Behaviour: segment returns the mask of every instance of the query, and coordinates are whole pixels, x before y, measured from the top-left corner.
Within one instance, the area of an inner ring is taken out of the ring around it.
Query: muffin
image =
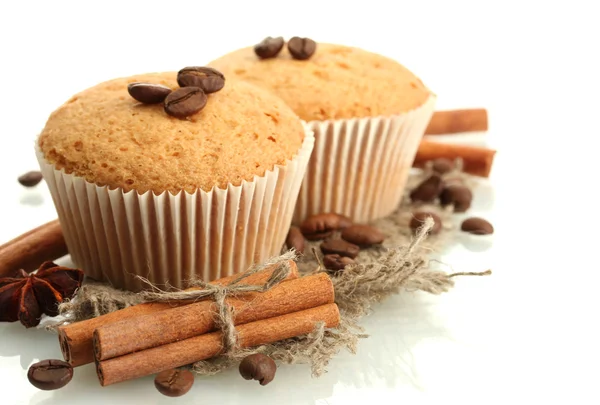
[[[41,169],[51,191],[72,259],[91,278],[108,282],[117,287],[136,291],[146,287],[136,276],[142,276],[155,284],[168,284],[181,289],[189,279],[199,278],[207,281],[230,275],[280,252],[292,219],[294,207],[314,141],[312,133],[304,128],[301,121],[285,103],[272,94],[248,83],[229,79],[222,90],[207,95],[206,105],[199,112],[182,118],[167,114],[165,103],[145,104],[136,101],[128,92],[128,84],[138,82],[157,84],[178,90],[177,72],[145,74],[107,81],[77,94],[51,114],[36,143],[36,150]]]
[[[269,57],[259,57],[255,47],[242,48],[212,61],[209,65],[223,72],[229,77],[243,80],[265,88],[280,97],[299,115],[307,128],[314,131],[315,146],[299,196],[293,222],[298,223],[310,215],[325,212],[334,212],[351,217],[356,222],[367,222],[390,214],[399,205],[418,146],[434,110],[436,96],[423,84],[421,80],[401,64],[386,57],[356,48],[332,44],[318,43],[314,53],[306,59],[296,59],[285,45],[277,55]]]

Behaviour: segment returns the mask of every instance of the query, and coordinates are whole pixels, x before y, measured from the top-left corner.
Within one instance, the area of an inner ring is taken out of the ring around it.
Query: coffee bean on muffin
[[[440,195],[440,202],[442,206],[454,205],[454,212],[465,212],[470,208],[472,200],[472,193],[470,189],[464,186],[460,185],[451,185],[443,189]]]
[[[348,257],[342,256],[338,254],[328,254],[323,257],[323,263],[327,270],[339,271],[344,269],[347,265],[351,265],[357,263],[353,259]]]
[[[216,92],[222,89],[225,84],[225,78],[223,74],[214,68],[193,66],[181,69],[178,73],[177,77],[177,81],[180,87],[197,87],[203,90],[207,94]]]
[[[204,108],[207,102],[207,97],[203,90],[197,87],[183,87],[170,93],[164,101],[164,109],[167,114],[179,118],[185,118],[198,112]]]
[[[293,248],[296,252],[300,253],[304,253],[305,243],[305,239],[299,228],[295,226],[292,226],[289,231],[286,240],[286,245],[289,249]]]
[[[338,255],[354,258],[357,256],[360,250],[359,246],[345,241],[341,239],[330,239],[323,242],[320,246],[321,249],[324,254],[340,254]]]
[[[430,217],[432,218],[434,222],[433,226],[429,232],[430,234],[434,235],[439,233],[442,227],[442,222],[440,217],[436,214],[431,212],[424,211],[414,212],[409,225],[414,234],[422,226],[427,218]]]
[[[419,184],[410,194],[410,199],[414,202],[418,201],[425,202],[433,202],[440,194],[442,190],[443,184],[442,179],[439,175],[435,174],[429,177]]]
[[[374,227],[369,225],[365,225],[355,224],[343,230],[341,234],[342,239],[359,246],[368,246],[382,243],[385,237],[381,231]]]
[[[465,232],[477,235],[486,235],[493,234],[494,229],[491,223],[486,220],[482,218],[475,217],[471,217],[463,221],[461,225],[461,230]]]
[[[130,95],[136,100],[145,104],[155,104],[163,102],[165,99],[172,91],[169,87],[160,84],[144,83],[137,82],[129,84],[127,88]]]
[[[300,228],[307,240],[318,240],[323,239],[331,235],[334,231],[344,229],[353,224],[350,218],[334,213],[323,213],[314,215],[306,219],[301,223]]]
[[[293,58],[299,60],[304,60],[308,59],[315,53],[317,44],[316,42],[308,38],[294,37],[288,41],[288,50]]]
[[[285,42],[283,37],[277,37],[273,38],[271,37],[267,37],[262,41],[254,46],[254,52],[259,58],[264,59],[273,58],[279,54],[283,47]]]

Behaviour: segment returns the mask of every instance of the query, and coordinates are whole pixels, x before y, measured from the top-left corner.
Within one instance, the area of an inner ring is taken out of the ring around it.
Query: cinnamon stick
[[[94,330],[104,325],[129,319],[142,315],[154,313],[183,305],[189,304],[189,302],[171,302],[167,303],[151,302],[128,307],[121,310],[106,314],[102,316],[79,322],[59,327],[58,330],[58,335],[60,346],[64,359],[74,367],[94,362],[93,341],[93,336]],[[252,275],[243,280],[240,284],[263,284],[271,275],[276,266]],[[298,272],[297,267],[294,261],[289,261],[292,271],[286,280],[292,280],[298,278]],[[240,275],[238,274],[213,281],[216,284],[224,285],[232,281]]]
[[[105,386],[157,373],[169,369],[183,366],[214,357],[223,352],[222,337],[222,332],[213,332],[195,337],[107,360],[96,362],[96,369],[101,386]],[[248,348],[310,333],[318,322],[325,322],[326,327],[336,327],[339,323],[339,311],[336,304],[328,304],[319,307],[241,325],[236,328],[238,338],[237,342],[241,348]]]
[[[19,269],[23,269],[28,272],[34,271],[44,262],[50,260],[55,260],[67,254],[67,247],[62,232],[60,224],[58,220],[54,220],[27,232],[0,246],[0,278],[12,276],[17,273]]]
[[[488,118],[487,109],[466,109],[442,111],[435,111],[425,132],[426,135],[436,135],[457,133],[479,131],[487,131],[488,127]]]
[[[413,163],[413,167],[424,167],[427,162],[439,158],[445,158],[452,159],[461,158],[463,161],[463,170],[467,173],[478,176],[485,177],[489,177],[496,151],[491,149],[480,147],[445,143],[422,140],[419,146],[417,154]]]
[[[219,309],[213,301],[208,300],[108,324],[96,329],[94,333],[94,351],[96,360],[104,360],[201,335],[216,330],[215,314]],[[227,298],[225,303],[233,308],[233,325],[239,325],[320,306],[334,302],[334,291],[332,282],[327,274],[321,273],[280,284],[262,293],[248,293],[235,297]]]

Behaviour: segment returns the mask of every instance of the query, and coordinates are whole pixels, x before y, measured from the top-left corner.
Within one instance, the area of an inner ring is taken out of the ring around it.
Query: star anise
[[[84,276],[81,270],[59,266],[49,260],[40,266],[36,273],[27,274],[24,270],[20,270],[18,275],[14,277],[0,278],[0,322],[12,322],[19,321],[28,328],[39,325],[41,314],[52,316],[58,315],[58,304],[71,297],[80,286]]]

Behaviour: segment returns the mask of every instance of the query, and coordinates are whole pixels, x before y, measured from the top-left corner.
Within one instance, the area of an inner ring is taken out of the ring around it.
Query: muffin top
[[[330,44],[318,43],[314,54],[308,60],[297,60],[292,58],[286,46],[282,50],[276,57],[268,59],[259,59],[255,53],[253,47],[243,48],[223,56],[213,61],[208,65],[223,72],[226,77],[242,79],[268,89],[280,97],[305,121],[374,116],[386,116],[400,114],[420,106],[427,100],[431,93],[417,77],[406,68],[392,59],[356,48]]]
[[[226,85],[221,91],[208,95],[208,101],[203,110],[185,119],[175,118],[165,113],[163,104],[141,104],[128,94],[127,84],[137,82],[161,84],[177,90],[176,72],[143,74],[104,82],[77,94],[51,114],[39,138],[39,145],[46,159],[57,168],[84,178],[90,182],[112,188],[121,187],[127,191],[133,189],[141,193],[149,190],[160,193],[166,190],[176,193],[182,190],[193,192],[199,189],[209,191],[214,187],[226,188],[228,184],[240,185],[243,180],[251,180],[294,157],[300,148],[304,138],[304,130],[301,121],[283,101],[268,92],[250,84],[226,78]]]

